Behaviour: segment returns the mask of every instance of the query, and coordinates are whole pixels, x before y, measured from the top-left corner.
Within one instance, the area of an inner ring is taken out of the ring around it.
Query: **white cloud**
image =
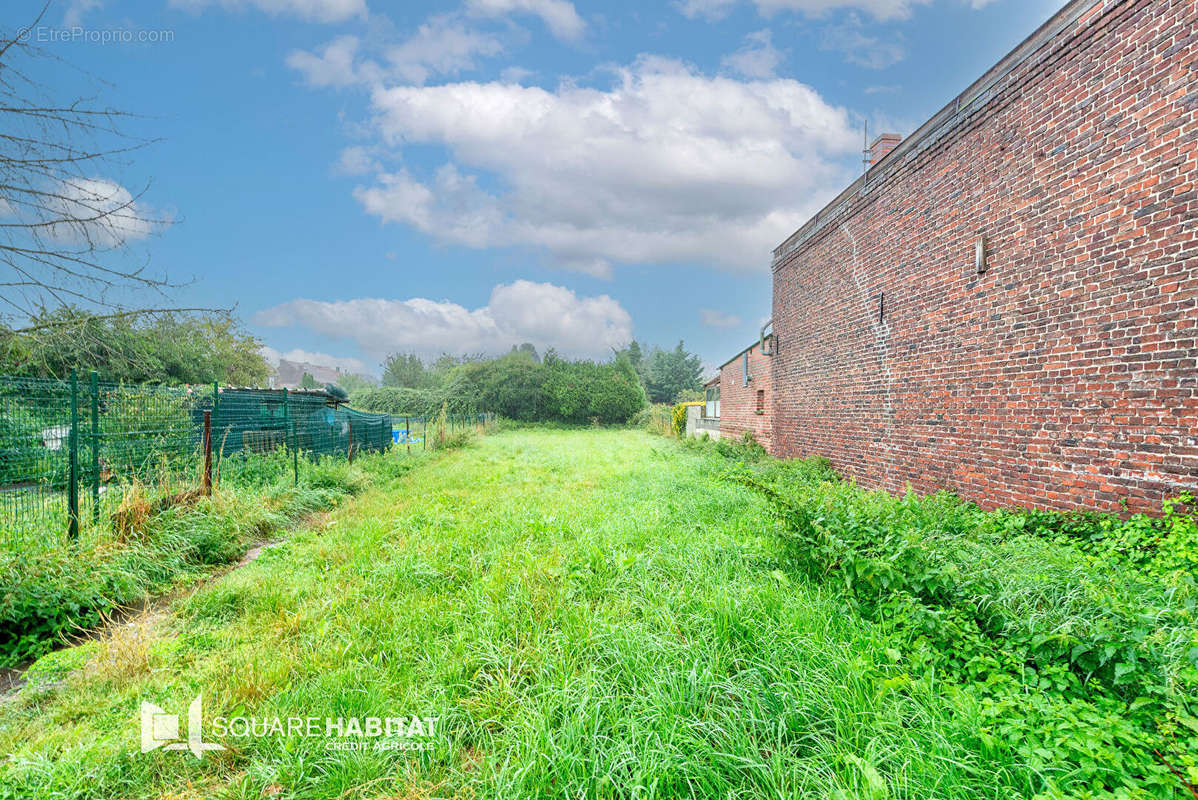
[[[811,16],[821,16],[838,9],[854,9],[867,13],[880,20],[908,18],[914,6],[929,4],[932,0],[752,0],[759,14],[766,17],[782,12],[796,12]],[[688,18],[704,18],[710,21],[724,19],[739,0],[680,0],[674,4]],[[972,3],[975,8],[993,0],[964,0]]]
[[[307,83],[315,87],[343,87],[355,84],[361,80],[355,61],[360,43],[358,37],[351,35],[345,35],[336,38],[326,44],[318,54],[300,50],[293,51],[285,58],[288,66],[302,73]]]
[[[680,0],[674,4],[682,14],[690,19],[703,18],[709,21],[717,21],[724,18],[736,4],[738,0]]]
[[[517,66],[510,66],[503,69],[500,73],[500,80],[505,83],[519,84],[536,73],[532,70]]]
[[[420,25],[410,37],[399,43],[378,48],[374,58],[363,54],[363,42],[353,35],[340,36],[327,43],[316,53],[300,50],[292,51],[285,60],[288,65],[302,74],[310,86],[340,88],[360,84],[376,84],[385,79],[420,85],[437,75],[454,75],[475,69],[479,59],[503,53],[503,43],[496,36],[469,28],[452,16],[444,15],[432,18]]]
[[[102,0],[70,0],[64,13],[62,24],[64,28],[70,28],[82,25],[84,15],[91,11],[102,7]]]
[[[747,35],[744,45],[736,52],[722,58],[722,64],[745,76],[752,78],[769,78],[774,76],[777,68],[783,60],[783,53],[773,46],[770,29],[764,29]]]
[[[564,0],[467,0],[466,7],[471,13],[484,16],[504,16],[514,13],[527,13],[540,17],[556,38],[572,41],[580,38],[585,31],[586,23],[578,14],[573,4]]]
[[[333,168],[334,174],[343,175],[364,175],[382,169],[368,148],[360,146],[352,146],[343,149]]]
[[[367,353],[381,360],[391,352],[413,352],[429,358],[442,354],[501,353],[522,342],[532,342],[540,351],[553,346],[565,355],[601,358],[632,340],[632,321],[627,311],[611,296],[581,297],[562,286],[520,280],[493,288],[488,305],[472,310],[456,303],[418,298],[403,300],[365,298],[336,302],[298,299],[258,312],[255,323],[272,327],[299,326],[331,338],[350,338]]]
[[[61,182],[54,197],[44,202],[53,218],[70,221],[56,223],[49,228],[49,234],[56,239],[83,244],[88,243],[100,248],[118,247],[126,243],[146,238],[170,221],[136,200],[130,192],[118,183],[103,179],[74,179]]]
[[[371,375],[376,374],[377,370],[358,358],[336,356],[321,352],[308,351],[301,349],[293,349],[283,352],[268,346],[263,346],[258,349],[262,355],[272,367],[277,367],[280,359],[297,362],[303,362],[337,369],[344,373],[364,375]]]
[[[432,75],[452,75],[475,69],[477,58],[497,55],[503,51],[503,45],[496,36],[468,28],[450,16],[438,16],[419,26],[415,34],[402,43],[387,49],[386,58],[395,74],[405,81],[422,84]]]
[[[847,61],[870,69],[884,69],[906,58],[906,48],[898,42],[886,42],[875,36],[865,33],[862,20],[858,14],[849,14],[844,22],[824,28],[821,40],[820,49],[838,51],[842,53]]]
[[[837,9],[856,9],[869,14],[879,20],[889,20],[907,18],[915,6],[928,4],[932,0],[754,0],[758,10],[765,17],[776,13],[786,11],[799,12],[812,16],[818,16]]]
[[[717,310],[704,308],[700,310],[700,317],[703,325],[709,327],[726,329],[740,326],[742,322],[740,317]]]
[[[213,5],[218,5],[227,10],[242,11],[252,8],[276,16],[295,16],[308,21],[327,23],[340,22],[356,17],[366,18],[367,10],[365,0],[170,0],[170,6],[195,11],[199,11]]]
[[[442,241],[473,247],[526,246],[545,250],[562,266],[604,275],[613,263],[697,262],[741,269],[765,269],[770,250],[809,216],[849,177],[839,159],[858,148],[846,110],[828,105],[812,88],[792,80],[739,81],[725,77],[706,77],[675,61],[647,57],[617,72],[615,85],[606,90],[563,85],[555,91],[500,83],[459,83],[428,87],[377,88],[371,95],[378,129],[385,145],[430,144],[444,146],[454,159],[426,178],[403,171],[379,173],[374,185],[354,191],[366,211],[384,220],[409,225]],[[482,175],[495,179],[480,185]]]

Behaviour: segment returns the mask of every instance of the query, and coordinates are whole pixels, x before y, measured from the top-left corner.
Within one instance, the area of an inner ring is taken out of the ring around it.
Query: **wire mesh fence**
[[[384,450],[394,442],[390,416],[370,414],[344,407],[339,400],[323,392],[221,388],[217,386],[180,388],[101,382],[94,373],[82,379],[52,380],[0,376],[0,546],[51,545],[78,536],[81,521],[97,521],[117,507],[122,490],[137,481],[200,486],[225,458],[245,459],[285,449],[292,455],[294,478],[298,480],[301,456],[343,455],[352,458],[358,452]]]

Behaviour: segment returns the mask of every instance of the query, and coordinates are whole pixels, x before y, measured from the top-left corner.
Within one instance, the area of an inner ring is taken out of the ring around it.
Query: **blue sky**
[[[135,252],[186,285],[171,295],[176,306],[232,306],[273,351],[373,372],[386,352],[495,352],[525,340],[579,356],[602,357],[631,337],[668,346],[681,339],[715,365],[752,340],[770,305],[770,250],[860,172],[862,126],[908,134],[1052,14],[1060,4],[1046,0],[688,0],[659,4],[554,0],[462,0],[443,4],[373,0],[72,0],[54,3],[31,39],[63,62],[41,77],[62,95],[99,95],[105,104],[144,115],[127,126],[133,134],[162,140],[92,178],[137,190],[148,184],[139,208],[176,221],[131,244]],[[3,11],[8,30],[30,23],[42,1],[10,0]]]

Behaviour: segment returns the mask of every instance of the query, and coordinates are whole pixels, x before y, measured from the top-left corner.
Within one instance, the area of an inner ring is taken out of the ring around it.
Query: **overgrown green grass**
[[[410,472],[385,460],[372,487],[252,563],[176,603],[169,614],[91,645],[51,654],[36,666],[30,685],[0,707],[0,794],[4,798],[88,798],[701,797],[984,798],[1088,796],[1075,764],[1047,762],[999,726],[1020,716],[974,686],[987,680],[926,656],[943,643],[923,643],[911,628],[800,561],[792,529],[760,493],[727,478],[728,466],[743,458],[754,481],[789,489],[788,500],[844,490],[818,462],[779,466],[746,447],[691,447],[635,430],[513,431],[437,455]],[[302,717],[439,716],[430,751],[330,751],[323,737],[224,738],[229,748],[198,760],[184,752],[138,753],[138,707],[143,699],[178,713],[202,692],[206,716]],[[1072,713],[1083,729],[1122,719],[1116,707],[1056,706],[1053,686],[1027,686],[1022,697],[1026,720],[1051,740]],[[1048,622],[1061,614],[1013,583],[1003,612]],[[1122,796],[1181,797],[1181,789],[1159,783],[1128,787]],[[925,509],[910,502],[905,521],[930,520],[948,500],[932,500]],[[843,520],[865,519],[881,500],[868,498]],[[1015,576],[1029,564],[973,565]],[[1067,558],[1049,576],[1072,575]],[[929,619],[951,606],[928,606]],[[1139,766],[1145,753],[1122,754]]]
[[[15,665],[60,645],[63,637],[96,625],[108,613],[187,583],[215,567],[239,559],[251,542],[275,537],[302,517],[325,510],[366,487],[372,465],[394,462],[374,455],[350,467],[344,459],[324,458],[317,462],[303,462],[302,480],[294,485],[291,457],[281,451],[263,456],[225,459],[221,484],[213,497],[203,497],[194,489],[178,494],[176,486],[161,488],[135,486],[125,491],[121,507],[87,530],[78,543],[52,548],[0,549],[0,668]]]

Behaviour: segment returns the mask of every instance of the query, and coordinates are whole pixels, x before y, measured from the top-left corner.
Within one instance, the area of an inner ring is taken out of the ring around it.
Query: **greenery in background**
[[[338,386],[343,389],[348,393],[363,389],[375,387],[379,385],[379,381],[373,376],[342,372],[338,380]]]
[[[1169,634],[1125,628],[1124,610],[1141,608],[1168,630],[1193,596],[1139,579],[1138,552],[1108,561],[1070,542],[1079,525],[1016,511],[985,513],[949,497],[889,498],[838,480],[824,461],[776,463],[751,442],[675,442],[634,431],[538,430],[492,436],[401,478],[380,477],[356,499],[247,566],[177,602],[169,614],[90,645],[53,654],[34,666],[34,680],[0,710],[0,797],[260,798],[382,797],[797,797],[1004,800],[1011,798],[1182,798],[1189,790],[1151,753],[1154,746],[1186,777],[1194,740],[1181,717],[1158,716],[1132,696],[1169,662],[1154,658],[1130,672],[1082,681],[1072,668],[1022,657],[1017,638],[1109,629],[1126,637],[1116,664],[1131,647],[1168,654]],[[136,710],[143,699],[179,711],[202,692],[206,715],[360,717],[418,713],[441,717],[429,752],[328,750],[322,738],[249,738],[201,760],[163,751],[136,756]],[[1115,540],[1189,536],[1193,517],[1176,505],[1166,522],[1109,522]],[[1193,692],[1192,676],[1178,675],[1179,696]],[[1160,560],[1162,574],[1186,581]],[[978,610],[994,616],[977,626]]]
[[[644,391],[630,363],[622,357],[607,363],[567,360],[550,351],[541,360],[530,344],[495,359],[443,359],[427,370],[416,356],[394,356],[385,364],[384,387],[355,391],[350,400],[356,408],[401,416],[405,415],[430,417],[445,409],[452,415],[490,412],[521,422],[544,422],[622,424],[645,405]],[[402,374],[407,385],[395,385]]]
[[[516,346],[506,355],[490,359],[480,355],[456,357],[445,355],[427,365],[415,354],[393,354],[384,361],[382,385],[379,391],[359,390],[353,394],[355,406],[396,415],[410,414],[423,416],[448,403],[453,415],[492,411],[517,421],[625,423],[649,402],[681,402],[702,400],[701,361],[680,342],[671,350],[644,346],[634,340],[628,347],[616,352],[612,362],[570,361],[549,350],[542,359],[531,342]],[[629,369],[644,391],[640,400],[626,381]]]
[[[700,391],[702,387],[702,367],[700,357],[687,351],[682,340],[671,350],[664,350],[658,347],[646,347],[634,340],[628,347],[616,354],[620,357],[626,357],[642,380],[649,401],[655,403],[663,402],[670,403],[701,399],[687,394]]]
[[[261,343],[242,328],[234,316],[222,314],[201,315],[177,313],[100,319],[77,307],[65,306],[38,315],[27,324],[38,327],[36,334],[18,334],[0,326],[0,374],[23,377],[66,378],[73,367],[82,376],[95,369],[104,381],[177,385],[219,382],[225,385],[250,386],[263,385],[271,370],[259,350]]]
[[[647,406],[636,413],[628,422],[629,427],[643,429],[652,433],[665,436],[674,435],[673,424],[673,406],[663,403],[656,403]]]

